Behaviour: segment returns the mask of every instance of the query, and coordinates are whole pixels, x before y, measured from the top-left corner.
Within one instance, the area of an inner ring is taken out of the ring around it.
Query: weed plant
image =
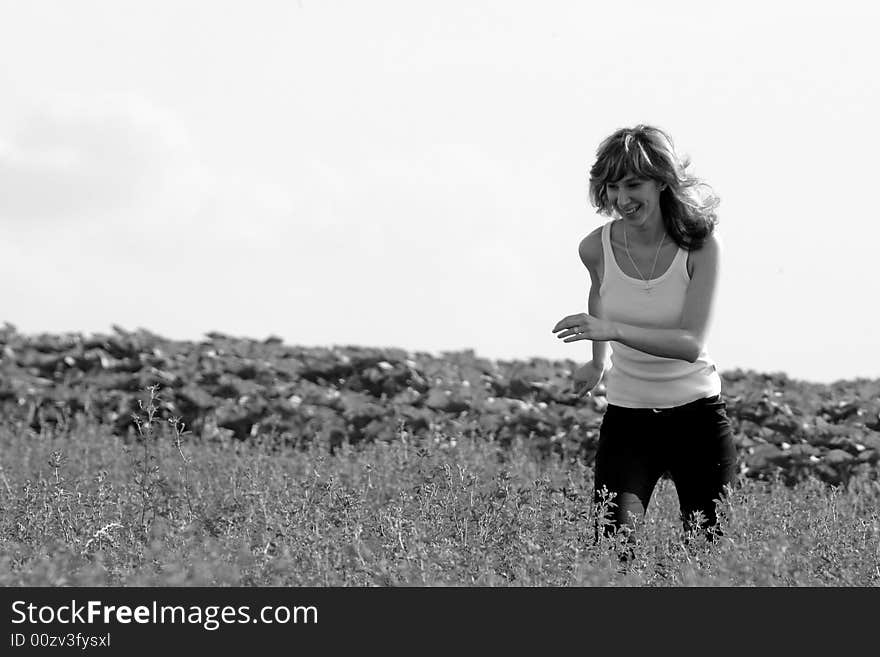
[[[490,438],[438,435],[416,441],[402,424],[393,441],[332,448],[319,442],[286,447],[270,436],[248,442],[194,440],[179,422],[159,420],[154,388],[136,418],[135,437],[114,436],[109,428],[77,419],[64,426],[35,433],[24,425],[0,425],[0,586],[371,586],[375,585],[528,586],[877,586],[880,580],[880,485],[874,472],[835,489],[813,478],[789,487],[778,481],[741,480],[720,507],[721,536],[711,544],[700,534],[683,536],[672,482],[661,480],[645,520],[627,537],[624,531],[594,543],[593,485],[591,468],[579,461],[538,455],[526,440],[502,447]],[[632,550],[632,558],[621,562],[619,555]]]

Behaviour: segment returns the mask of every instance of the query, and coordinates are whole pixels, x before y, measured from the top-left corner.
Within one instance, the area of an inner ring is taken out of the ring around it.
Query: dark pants
[[[737,472],[737,456],[724,401],[718,395],[670,409],[632,409],[608,404],[601,426],[595,469],[595,502],[599,502],[603,486],[616,495],[606,517],[612,522],[603,528],[606,535],[622,525],[631,526],[630,514],[642,520],[656,483],[664,473],[668,473],[674,483],[678,496],[682,521],[685,531],[693,530],[693,513],[700,510],[703,516],[702,529],[707,531],[717,523],[715,501],[723,496],[726,486],[734,484]],[[598,541],[599,523],[597,518],[596,537]]]

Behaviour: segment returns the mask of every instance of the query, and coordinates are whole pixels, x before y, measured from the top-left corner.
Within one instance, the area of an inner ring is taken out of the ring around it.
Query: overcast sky
[[[723,245],[722,281],[708,350],[723,371],[741,367],[817,381],[880,376],[877,257],[880,240],[877,171],[879,99],[878,5],[848,0],[818,3],[371,1],[0,1],[0,262],[2,315],[22,332],[108,333],[114,323],[130,330],[142,327],[169,338],[197,340],[210,331],[260,339],[277,334],[289,344],[391,346],[430,352],[467,349],[490,358],[589,358],[589,343],[561,344],[550,331],[561,316],[585,310],[590,280],[576,253],[581,238],[606,220],[588,205],[586,178],[600,140],[618,128],[645,121],[665,128],[721,197],[719,234]]]

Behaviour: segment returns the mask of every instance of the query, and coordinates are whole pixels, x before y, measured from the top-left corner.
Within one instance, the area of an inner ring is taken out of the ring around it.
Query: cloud
[[[93,257],[142,272],[157,264],[185,260],[206,263],[225,250],[235,252],[272,242],[274,233],[284,229],[292,213],[288,191],[256,176],[220,177],[201,158],[181,117],[169,110],[138,96],[110,94],[100,97],[69,96],[48,98],[18,111],[18,121],[0,128],[0,217],[8,234],[23,250],[38,250],[52,261],[78,262],[78,270],[85,268],[84,258]]]
[[[440,143],[412,152],[379,143],[369,150],[354,152],[339,145],[305,155],[294,165],[272,171],[271,179],[257,172],[261,167],[240,166],[236,176],[216,173],[201,159],[180,116],[145,99],[125,94],[99,97],[52,97],[19,114],[18,122],[0,129],[0,217],[18,240],[44,240],[47,228],[71,241],[95,238],[112,251],[123,253],[140,243],[170,257],[172,244],[197,245],[216,250],[296,251],[309,263],[338,248],[355,250],[352,240],[378,255],[394,253],[415,258],[433,257],[441,250],[473,250],[479,242],[492,242],[498,233],[521,229],[533,221],[546,199],[534,172],[518,171],[515,165],[472,144]]]
[[[180,201],[180,191],[189,187],[191,197],[198,197],[205,182],[205,177],[183,125],[175,115],[135,96],[110,96],[98,98],[57,97],[45,101],[19,116],[17,122],[0,133],[0,213],[11,225],[62,225],[87,219],[121,218],[134,208],[148,208],[163,200],[172,188],[175,198]]]

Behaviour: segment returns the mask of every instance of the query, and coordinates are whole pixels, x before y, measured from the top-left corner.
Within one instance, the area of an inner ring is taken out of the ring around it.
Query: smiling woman
[[[596,208],[613,218],[581,241],[579,253],[591,279],[587,313],[572,314],[559,321],[553,330],[565,342],[592,340],[593,359],[574,373],[575,385],[582,394],[589,393],[605,375],[608,405],[602,424],[596,463],[596,501],[601,500],[603,487],[615,495],[612,523],[605,530],[628,525],[645,514],[655,484],[666,471],[671,475],[678,493],[684,529],[695,527],[695,514],[702,514],[701,527],[710,534],[717,522],[715,502],[735,482],[736,454],[716,366],[709,356],[706,341],[718,276],[720,250],[714,231],[718,201],[710,188],[687,172],[688,162],[677,156],[669,136],[657,128],[643,125],[617,131],[602,143],[590,173],[590,197]],[[607,344],[611,345],[611,366],[606,375]]]

